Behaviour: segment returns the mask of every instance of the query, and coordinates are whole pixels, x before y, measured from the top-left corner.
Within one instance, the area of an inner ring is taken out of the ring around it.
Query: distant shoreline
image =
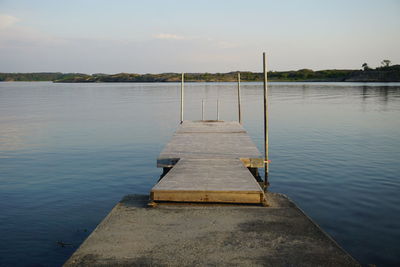
[[[295,71],[272,71],[268,72],[268,77],[270,82],[400,82],[400,65],[379,67],[375,69],[357,70],[340,70],[336,69],[315,71],[308,69],[303,69]],[[118,82],[148,83],[161,82],[180,82],[181,77],[180,73],[142,74],[129,73],[107,74],[93,74],[91,75],[79,73],[42,72],[40,73],[0,73],[0,81],[50,81],[58,83],[95,83]],[[230,72],[226,73],[185,73],[185,82],[237,82],[237,72]],[[240,72],[242,82],[259,82],[263,81],[263,74],[256,72]]]
[[[400,83],[400,81],[318,81],[300,80],[292,81],[272,80],[268,80],[268,83],[311,83],[309,84],[318,83],[361,83],[359,84],[366,83]],[[25,83],[29,82],[36,83],[47,83],[45,82],[52,83],[72,83],[81,84],[104,83],[102,84],[111,83],[116,83],[149,84],[163,83],[167,84],[170,83],[172,84],[181,83],[177,81],[155,82],[58,82],[43,80],[41,81],[0,81],[0,83]],[[237,81],[184,81],[188,84],[197,83],[237,83]],[[241,81],[241,83],[263,83],[263,81]]]

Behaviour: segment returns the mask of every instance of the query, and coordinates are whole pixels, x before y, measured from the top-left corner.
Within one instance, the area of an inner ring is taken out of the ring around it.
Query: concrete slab
[[[190,205],[169,205],[150,208],[146,206],[149,200],[148,196],[127,196],[116,206],[65,264],[67,266],[228,266],[360,266],[357,262],[341,248],[286,197],[280,194],[268,193],[267,196],[270,207],[222,205],[218,206]]]

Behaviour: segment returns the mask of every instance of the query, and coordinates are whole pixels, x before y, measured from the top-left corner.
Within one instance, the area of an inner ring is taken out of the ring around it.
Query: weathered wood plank
[[[265,202],[264,192],[252,175],[239,159],[180,159],[178,163],[173,167],[159,183],[154,186],[151,192],[151,198],[155,201],[197,202],[211,202],[234,203],[256,203],[261,204]]]
[[[246,167],[263,167],[263,158],[255,145],[242,126],[237,122],[201,122],[184,121],[173,136],[171,140],[165,147],[158,157],[157,162],[157,167],[171,167],[176,163],[176,159],[183,158],[202,158],[206,159],[217,158],[239,158],[245,163]]]
[[[159,156],[157,163],[158,167],[173,167],[151,190],[151,200],[156,201],[197,202],[248,203],[265,203],[265,197],[264,192],[247,167],[256,167],[263,166],[263,158],[243,127],[238,122],[206,121],[195,122],[189,121],[184,121]]]
[[[261,204],[265,202],[265,198],[262,192],[242,192],[238,191],[234,192],[218,191],[179,191],[157,190],[151,193],[151,199],[154,201],[177,202],[190,202],[219,203],[238,203],[257,204]]]

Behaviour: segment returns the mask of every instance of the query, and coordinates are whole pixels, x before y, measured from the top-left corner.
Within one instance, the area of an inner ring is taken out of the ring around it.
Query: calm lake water
[[[177,127],[179,119],[179,84],[171,83],[155,84],[110,83],[98,84],[58,84],[40,82],[36,83],[0,83],[0,266],[59,266],[65,261],[120,199],[127,194],[147,194],[159,177],[161,170],[156,168],[156,158]],[[270,190],[287,194],[294,201],[344,248],[363,264],[372,263],[382,266],[394,266],[400,263],[400,84],[310,83],[270,83]],[[220,99],[220,118],[224,120],[237,120],[236,84],[232,83],[186,83],[186,95],[185,120],[201,119],[201,99],[205,99],[206,119],[216,119],[216,100]],[[242,93],[244,125],[261,151],[263,146],[263,128],[262,83],[242,83]],[[57,241],[72,244],[65,247],[58,246]]]

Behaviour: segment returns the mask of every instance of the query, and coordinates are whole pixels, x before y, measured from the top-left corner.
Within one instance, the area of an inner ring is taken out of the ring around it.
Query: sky
[[[0,72],[62,72],[103,73],[222,72],[235,71],[262,71],[262,52],[266,52],[268,59],[268,69],[277,71],[307,68],[315,70],[328,69],[359,69],[365,61],[372,67],[379,66],[382,59],[389,59],[394,64],[400,64],[400,0],[338,0],[332,1],[310,0],[284,0],[280,1],[256,0],[239,1],[233,0],[149,0],[143,1],[125,0],[0,0]]]

